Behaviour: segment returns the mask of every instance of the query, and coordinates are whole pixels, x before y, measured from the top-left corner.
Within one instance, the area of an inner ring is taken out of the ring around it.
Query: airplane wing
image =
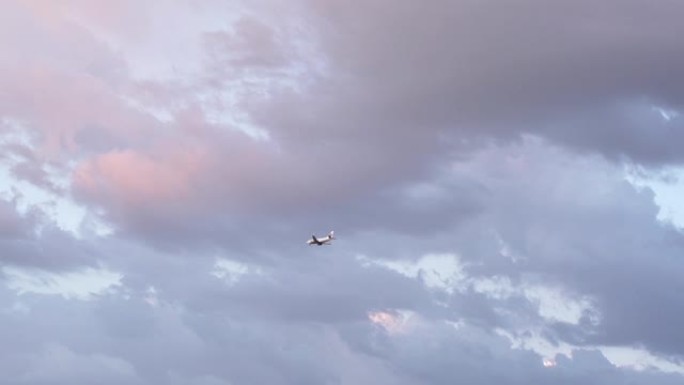
[[[315,243],[318,245],[322,244],[321,243],[315,236],[316,235],[312,235],[312,239],[314,242]]]

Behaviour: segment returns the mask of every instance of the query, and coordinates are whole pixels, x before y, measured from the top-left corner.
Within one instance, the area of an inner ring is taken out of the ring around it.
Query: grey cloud
[[[383,270],[362,268],[355,260],[346,255],[329,256],[300,254],[307,264],[290,261],[291,267],[279,266],[278,270],[264,282],[249,282],[239,283],[220,297],[236,305],[236,309],[248,309],[263,317],[281,319],[288,321],[333,323],[366,320],[368,311],[387,308],[429,309],[434,306],[428,294],[415,282],[395,274]],[[247,313],[243,310],[239,310],[235,316],[239,317]],[[343,263],[334,259],[348,260]]]
[[[206,218],[227,201],[239,201],[234,207],[248,205],[251,210],[282,210],[290,213],[306,203],[317,210],[355,195],[363,200],[387,184],[423,177],[451,152],[467,152],[491,139],[509,140],[524,132],[533,132],[581,148],[597,149],[613,157],[625,156],[655,163],[676,160],[677,128],[649,132],[651,140],[643,140],[644,127],[663,122],[655,115],[635,124],[618,105],[644,94],[656,103],[661,94],[672,100],[677,94],[651,85],[648,80],[672,71],[648,69],[639,58],[660,64],[677,62],[672,50],[676,28],[672,1],[649,10],[663,19],[657,25],[639,14],[634,23],[627,23],[629,12],[641,9],[642,3],[634,0],[617,11],[583,2],[561,5],[562,12],[541,2],[523,1],[514,6],[485,2],[432,3],[428,8],[407,3],[375,2],[359,8],[333,1],[324,4],[300,3],[297,10],[312,10],[297,16],[311,23],[310,29],[286,29],[298,18],[287,12],[282,20],[251,17],[238,24],[233,35],[221,31],[208,35],[222,53],[250,58],[241,64],[227,63],[216,57],[206,65],[253,68],[253,64],[263,62],[277,70],[259,76],[265,88],[246,89],[234,104],[219,106],[246,109],[255,123],[270,131],[272,144],[252,144],[233,135],[221,136],[214,133],[231,127],[205,127],[203,112],[188,120],[178,113],[178,124],[164,125],[149,116],[99,95],[109,90],[102,84],[88,98],[101,101],[94,113],[80,114],[62,122],[68,126],[94,120],[96,129],[78,130],[71,139],[80,146],[79,153],[100,153],[122,147],[145,154],[152,153],[169,163],[156,148],[174,140],[161,132],[173,132],[178,140],[214,144],[198,147],[216,157],[196,188],[214,193],[195,194],[182,203],[185,212],[163,215],[172,208],[162,206],[157,214],[150,206],[134,207],[109,201],[106,190],[84,198],[76,186],[77,196],[94,205],[109,208],[109,219],[136,233],[158,231],[160,240],[193,230],[167,228],[175,214]],[[114,87],[109,91],[137,94],[141,89],[153,90],[153,100],[160,96],[175,116],[177,105],[190,101],[209,104],[224,91],[203,87],[197,78],[197,88],[182,88],[195,96],[182,96],[172,84],[139,84],[127,78],[126,85],[136,89]],[[321,72],[310,71],[288,79],[288,62],[311,66],[320,59],[329,67]],[[236,164],[245,165],[230,154],[251,158],[249,176],[231,180]],[[304,57],[295,41],[309,39],[319,49],[318,56]],[[108,62],[117,62],[105,49],[91,41],[87,46],[90,53]],[[134,127],[153,127],[144,138],[136,138]],[[115,122],[102,123],[102,116],[122,117]],[[308,83],[310,87],[287,86],[288,81]],[[114,134],[121,127],[130,128],[131,132]],[[634,126],[628,130],[621,129],[625,120]],[[84,90],[75,89],[82,101]],[[653,84],[666,84],[656,78]],[[676,128],[676,120],[667,124]]]
[[[406,209],[404,192],[412,189],[410,184],[365,205],[341,207],[322,215],[326,218],[351,218],[348,224],[349,233],[339,232],[342,240],[336,247],[335,258],[352,258],[360,253],[390,259],[414,259],[426,252],[457,251],[467,260],[471,274],[510,276],[515,282],[527,280],[564,286],[569,292],[595,298],[602,322],[598,326],[584,320],[580,325],[546,325],[554,337],[575,344],[644,345],[657,354],[682,354],[681,344],[671,326],[679,323],[682,314],[666,304],[675,301],[681,268],[675,257],[682,248],[681,233],[656,220],[657,209],[650,194],[639,192],[624,180],[620,169],[597,158],[586,160],[540,142],[533,141],[507,148],[494,147],[463,163],[457,162],[449,182],[433,181],[432,187],[451,199],[435,200],[434,214],[425,216],[425,222],[411,209]],[[277,215],[269,225],[264,218],[244,222],[227,234],[224,246],[238,260],[262,263],[276,271],[276,281],[268,284],[244,282],[228,294],[218,294],[198,302],[204,310],[223,298],[241,303],[237,314],[254,311],[261,316],[324,320],[356,313],[370,305],[392,304],[412,307],[421,304],[420,312],[439,314],[422,295],[410,294],[391,284],[391,274],[358,282],[359,287],[340,292],[334,288],[314,290],[308,274],[327,278],[334,282],[359,279],[366,273],[350,262],[310,260],[320,252],[305,246],[301,228],[320,226],[324,221],[308,218],[309,212],[291,218],[288,226],[279,224]],[[516,323],[542,324],[528,299],[519,297],[500,302],[472,294],[449,303],[469,319],[491,327],[514,327]],[[361,296],[361,292],[381,293],[387,284],[404,300],[398,301],[394,295],[376,298]],[[518,261],[503,256],[497,235],[518,255]],[[343,310],[328,306],[329,301],[355,304],[360,307]],[[498,315],[492,309],[505,308],[519,316],[519,320]],[[462,217],[461,197],[468,197],[465,205],[478,209]],[[407,229],[398,224],[404,215],[411,226]],[[657,321],[650,316],[657,308],[662,315]],[[479,193],[461,195],[470,189]],[[316,296],[301,296],[315,290]],[[293,239],[301,239],[296,245],[291,245]],[[264,234],[269,234],[268,242],[264,243]],[[655,258],[646,258],[656,250]],[[364,228],[369,222],[378,224]]]
[[[34,216],[30,215],[31,214],[23,216],[17,211],[16,202],[2,199],[0,202],[0,239],[9,239],[27,235],[32,227],[35,220]]]
[[[483,196],[487,210],[478,218],[463,226],[464,231],[454,233],[459,253],[469,261],[468,269],[471,274],[488,276],[503,275],[513,279],[564,285],[570,292],[595,297],[600,320],[598,326],[588,322],[577,326],[557,325],[562,337],[575,344],[645,346],[656,353],[681,356],[684,352],[675,326],[682,322],[683,313],[671,305],[682,288],[680,283],[684,268],[679,259],[684,243],[682,234],[671,225],[657,221],[657,208],[650,193],[639,191],[624,180],[622,170],[597,159],[574,158],[567,153],[527,144],[501,156],[490,152],[499,163],[489,163],[487,156],[462,169],[475,173],[488,182],[489,194]],[[497,235],[501,237],[514,258],[503,254]]]
[[[542,357],[530,351],[511,349],[509,343],[504,337],[467,325],[455,330],[452,326],[444,324],[436,324],[419,328],[411,334],[395,336],[385,341],[366,348],[374,354],[384,357],[397,370],[418,383],[447,384],[459,381],[475,384],[499,383],[504,384],[524,384],[532,382],[562,384],[580,384],[627,383],[644,384],[653,383],[673,384],[682,379],[679,374],[666,374],[655,372],[637,372],[615,367],[598,351],[573,350],[571,360],[561,355],[555,357],[556,367],[546,368],[542,366]],[[370,333],[362,339],[371,342]]]
[[[205,312],[184,310],[184,303],[162,301],[161,306],[153,306],[119,293],[112,294],[96,303],[63,300],[58,297],[24,296],[18,298],[26,310],[9,312],[2,322],[7,344],[17,348],[0,351],[8,383],[67,383],[82,384],[105,381],[125,381],[133,383],[148,384],[170,381],[211,381],[223,383],[285,384],[298,383],[336,383],[341,379],[363,375],[344,372],[342,365],[353,363],[352,371],[363,371],[365,366],[380,378],[392,376],[379,365],[365,362],[336,337],[334,329],[305,323],[287,323],[253,320],[247,322],[213,315]],[[146,331],[142,334],[124,335],[108,326],[131,328],[142,326]],[[150,324],[134,316],[143,309],[154,321]]]
[[[623,182],[620,167],[593,154],[654,165],[680,162],[678,116],[666,123],[649,103],[677,110],[681,106],[678,3],[667,1],[655,6],[634,0],[617,8],[583,1],[553,5],[536,1],[506,3],[465,1],[422,4],[381,1],[359,4],[299,1],[294,8],[307,13],[244,21],[232,35],[225,28],[206,35],[206,74],[181,81],[135,81],[126,70],[126,54],[115,54],[89,30],[56,20],[60,33],[48,34],[16,3],[6,3],[5,38],[26,25],[25,46],[0,64],[11,69],[0,80],[5,86],[3,114],[30,120],[25,129],[39,129],[36,141],[15,151],[30,163],[17,169],[28,181],[41,182],[42,146],[48,142],[65,151],[52,159],[65,169],[75,161],[92,161],[102,168],[70,187],[70,193],[114,227],[114,235],[77,240],[42,218],[22,217],[9,202],[0,205],[3,263],[60,271],[100,262],[123,274],[122,287],[87,302],[0,290],[1,332],[9,348],[0,350],[0,365],[11,381],[92,383],[108,372],[112,381],[132,383],[264,384],[349,383],[399,384],[468,382],[473,383],[603,383],[668,384],[681,382],[681,376],[628,370],[610,365],[601,354],[577,351],[572,361],[558,358],[559,366],[548,371],[535,353],[510,349],[509,341],[491,332],[498,327],[519,334],[538,327],[549,339],[581,345],[643,345],[654,354],[681,356],[684,344],[675,328],[684,321],[675,304],[680,290],[682,234],[657,221],[653,197]],[[430,252],[457,252],[473,278],[507,277],[517,284],[532,282],[561,288],[572,296],[591,296],[601,317],[595,325],[587,313],[578,326],[544,320],[534,302],[519,294],[498,300],[470,289],[450,296],[424,287],[419,281],[382,268],[363,266],[356,256],[410,261]],[[412,309],[427,323],[413,335],[389,335],[368,321],[368,310]],[[211,122],[207,107],[243,114],[270,133],[271,141],[253,141],[228,124]],[[227,257],[267,272],[247,275],[231,286],[210,274],[216,257]],[[332,229],[341,237],[333,248],[310,248],[303,243],[311,234]],[[27,84],[23,79],[25,59],[50,68]],[[522,134],[531,133],[580,151],[570,153],[542,142],[530,144]],[[224,85],[237,81],[238,101],[221,99]],[[172,119],[163,122],[144,107],[164,107]],[[444,321],[464,321],[468,328],[458,331]],[[307,21],[308,28],[285,28],[293,21]],[[134,31],[150,32],[136,15]],[[59,358],[68,363],[60,374],[53,371]],[[159,12],[177,11],[172,3],[162,3]],[[231,78],[238,68],[254,78]],[[308,43],[317,49],[297,51]],[[119,21],[101,20],[111,28]]]
[[[64,271],[84,266],[97,266],[99,253],[89,245],[87,241],[79,241],[70,233],[60,228],[40,209],[36,207],[30,208],[24,213],[20,213],[16,202],[12,201],[0,200],[0,245],[2,252],[0,259],[1,266],[27,267],[57,271]]]
[[[558,358],[559,366],[550,370],[541,366],[541,357],[531,352],[511,349],[508,340],[467,322],[457,329],[438,320],[426,319],[403,334],[388,334],[378,326],[360,318],[345,318],[334,322],[318,317],[315,312],[332,315],[329,308],[310,303],[307,307],[311,312],[289,319],[267,316],[257,311],[264,304],[257,302],[236,303],[234,296],[212,297],[213,284],[191,284],[201,278],[194,272],[206,269],[186,264],[188,274],[159,284],[159,300],[156,305],[144,301],[139,292],[115,291],[100,297],[95,303],[38,295],[2,296],[22,303],[22,307],[2,308],[7,316],[2,318],[4,341],[18,349],[0,351],[4,364],[12,364],[12,370],[5,371],[8,383],[20,383],[21,379],[33,378],[36,383],[85,383],[119,380],[143,384],[180,381],[218,383],[290,384],[295,383],[378,383],[383,384],[452,383],[457,377],[478,384],[498,380],[505,384],[527,384],[531,379],[564,384],[595,383],[642,383],[665,384],[676,383],[681,377],[654,372],[643,374],[613,367],[600,354],[582,361],[582,352],[576,352],[572,361]],[[320,296],[341,307],[358,302],[353,298],[331,297],[319,292],[329,286],[355,291],[349,284],[358,273],[340,271],[346,283],[339,285],[324,276],[317,280],[315,274],[303,272],[300,278],[310,284],[296,284],[296,290],[304,289],[296,297]],[[279,302],[293,303],[289,297],[254,286],[250,291],[269,293],[271,306],[287,310]],[[378,282],[388,283],[387,273],[370,271]],[[244,278],[266,283],[275,277]],[[366,284],[360,284],[358,289],[369,294],[372,290]],[[384,300],[378,305],[399,306],[403,304]],[[174,292],[174,287],[189,292],[183,297]],[[397,292],[397,286],[385,285],[386,292]],[[241,288],[223,286],[223,291],[228,293]],[[150,270],[138,270],[151,276],[156,273],[151,265]],[[202,306],[202,301],[212,302],[214,307]],[[56,361],[61,363],[59,372],[54,371]],[[327,264],[322,262],[315,267],[317,271]],[[163,270],[162,260],[157,260],[158,267]],[[39,381],[50,376],[51,382]]]
[[[351,138],[355,141],[370,142],[401,164],[403,158],[418,159],[437,147],[438,134],[459,138],[487,136],[509,140],[523,133],[534,133],[599,153],[618,154],[645,163],[668,163],[681,161],[677,147],[681,142],[680,129],[655,133],[649,128],[659,120],[646,121],[629,129],[622,128],[628,113],[614,108],[638,99],[667,108],[680,109],[682,97],[677,81],[682,59],[677,45],[681,25],[675,15],[682,9],[678,2],[670,1],[658,4],[637,0],[614,6],[583,1],[555,4],[532,0],[504,4],[492,1],[434,2],[426,6],[408,2],[373,1],[360,7],[336,1],[322,3],[306,2],[313,10],[312,20],[318,28],[319,47],[329,66],[329,76],[304,93],[284,93],[272,103],[254,110],[254,115],[284,141],[295,134],[317,140]],[[568,124],[576,115],[587,116],[580,124]]]
[[[232,32],[222,31],[210,32],[205,35],[206,51],[210,57],[209,62],[218,67],[214,70],[230,71],[240,69],[252,70],[262,68],[279,68],[287,64],[288,58],[286,54],[287,41],[277,41],[275,31],[269,26],[257,19],[247,17],[243,17],[232,26]]]
[[[75,383],[74,384],[94,382],[105,384],[117,384],[123,382],[133,384],[143,383],[138,379],[134,369],[129,363],[119,358],[96,354],[92,355],[79,355],[60,345],[47,344],[41,353],[30,359],[28,371],[19,376],[16,380],[10,379],[10,384],[29,384],[33,385],[48,384]]]

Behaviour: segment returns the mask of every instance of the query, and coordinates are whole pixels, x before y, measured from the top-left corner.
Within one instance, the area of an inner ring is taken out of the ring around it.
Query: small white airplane
[[[334,235],[334,231],[330,231],[327,236],[322,238],[318,238],[314,235],[313,234],[311,239],[307,241],[307,244],[312,245],[330,245],[330,242],[334,239],[335,239]]]

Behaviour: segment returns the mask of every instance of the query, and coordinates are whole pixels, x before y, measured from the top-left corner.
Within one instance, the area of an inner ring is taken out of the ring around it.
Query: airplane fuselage
[[[332,240],[328,237],[324,237],[326,238],[317,238],[316,240],[312,239],[307,241],[308,244],[311,245],[317,245],[330,244],[328,243]]]
[[[327,236],[320,238],[318,238],[314,235],[312,235],[312,238],[307,241],[307,244],[312,245],[319,245],[317,246],[324,245],[329,245],[330,243],[334,238],[334,233],[331,231]]]

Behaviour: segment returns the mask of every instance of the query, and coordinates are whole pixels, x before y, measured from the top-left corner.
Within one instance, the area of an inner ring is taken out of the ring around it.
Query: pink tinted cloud
[[[189,108],[176,115],[174,122],[160,126],[158,130],[140,130],[134,134],[147,137],[143,144],[96,153],[81,160],[77,165],[72,175],[72,188],[77,197],[86,203],[100,206],[117,213],[117,217],[124,220],[127,215],[134,216],[142,211],[153,212],[173,211],[220,205],[220,201],[245,195],[240,192],[248,190],[253,183],[252,176],[265,174],[263,159],[267,156],[260,147],[245,135],[226,127],[212,126],[206,123],[202,111],[197,108]]]
[[[388,166],[360,150],[351,155],[345,147],[299,147],[295,153],[290,149],[282,149],[272,142],[261,142],[229,127],[212,125],[202,121],[203,115],[196,111],[188,113],[167,128],[169,134],[156,136],[152,145],[133,149],[116,150],[83,159],[72,175],[72,191],[81,202],[105,209],[105,217],[123,229],[143,232],[177,225],[166,221],[171,217],[181,221],[200,217],[210,221],[226,215],[255,214],[279,215],[330,206],[364,193],[371,187],[383,182],[387,179],[377,174]]]
[[[132,140],[139,136],[146,129],[152,128],[156,123],[154,119],[127,106],[118,95],[99,78],[81,74],[64,74],[45,67],[40,66],[16,71],[11,79],[0,79],[0,82],[8,92],[8,97],[2,98],[4,108],[0,107],[0,113],[26,123],[26,128],[36,136],[38,147],[46,158],[58,157],[63,152],[71,152],[82,149],[77,147],[78,135],[84,131],[91,130],[101,131],[100,134],[116,137],[120,140]]]
[[[101,135],[120,140],[133,140],[132,132],[154,127],[154,119],[130,108],[121,96],[128,84],[125,59],[83,28],[69,20],[57,7],[57,2],[30,2],[24,3],[11,1],[1,7],[3,11],[0,17],[0,45],[7,47],[0,60],[0,116],[21,123],[21,129],[32,141],[38,160],[45,159],[55,160],[67,154],[91,150],[78,143],[79,137],[84,131],[98,131],[90,137]],[[17,128],[4,125],[3,132]]]
[[[17,3],[33,15],[41,23],[53,23],[71,20],[97,27],[102,30],[114,31],[121,33],[139,34],[144,31],[147,18],[152,17],[150,3],[128,0],[111,1],[103,0],[63,0],[53,1],[31,0],[8,0]],[[159,5],[160,1],[156,1],[155,5]]]
[[[22,155],[28,162],[16,169],[18,176],[40,182],[46,178],[39,172],[44,161],[68,169],[75,163],[71,183],[72,194],[82,203],[103,209],[116,225],[129,226],[147,214],[165,218],[178,212],[214,216],[223,209],[281,213],[306,207],[310,209],[366,191],[393,176],[408,174],[407,167],[380,154],[375,146],[378,135],[363,131],[363,143],[358,143],[356,135],[364,130],[356,128],[351,135],[328,135],[332,126],[328,121],[315,121],[321,132],[285,130],[280,121],[265,127],[275,134],[273,143],[255,141],[227,125],[209,124],[203,108],[218,99],[226,115],[246,113],[240,110],[248,103],[254,109],[269,100],[273,82],[291,62],[274,26],[252,19],[242,19],[230,33],[208,34],[205,41],[217,56],[209,56],[208,70],[225,65],[245,69],[266,86],[237,90],[244,99],[230,105],[215,94],[234,90],[202,89],[202,78],[191,78],[183,85],[162,81],[139,82],[131,77],[126,56],[99,40],[93,32],[70,19],[76,0],[42,6],[40,2],[31,2],[28,8],[13,2],[15,15],[25,20],[0,28],[5,36],[18,32],[28,48],[12,48],[17,54],[0,59],[0,65],[6,70],[0,74],[0,114],[21,121],[32,142],[30,146],[16,147],[30,152]],[[115,29],[115,20],[103,20],[89,7],[78,9],[79,15],[90,15],[92,23]],[[144,107],[160,108],[171,117],[169,121],[161,122]],[[129,17],[121,4],[112,17]],[[216,70],[221,78],[234,76],[236,72]],[[131,98],[139,102],[137,108],[129,104]],[[186,108],[188,104],[203,106]]]
[[[269,151],[241,133],[229,133],[225,139],[219,132],[209,130],[205,127],[189,124],[174,130],[176,134],[164,139],[160,138],[149,148],[116,150],[85,159],[77,166],[72,176],[72,187],[77,197],[84,202],[105,207],[123,221],[142,213],[186,212],[196,210],[205,211],[223,207],[235,208],[252,206],[259,197],[276,195],[275,189],[268,190],[265,181],[277,179],[276,175],[284,170],[284,165],[278,166]]]
[[[201,174],[206,167],[205,154],[198,150],[186,149],[180,146],[156,157],[141,151],[128,150],[114,151],[99,155],[80,164],[73,173],[73,186],[81,195],[94,201],[107,202],[116,207],[123,206],[136,209],[150,205],[171,205],[183,202],[193,193],[194,179],[197,174]]]

